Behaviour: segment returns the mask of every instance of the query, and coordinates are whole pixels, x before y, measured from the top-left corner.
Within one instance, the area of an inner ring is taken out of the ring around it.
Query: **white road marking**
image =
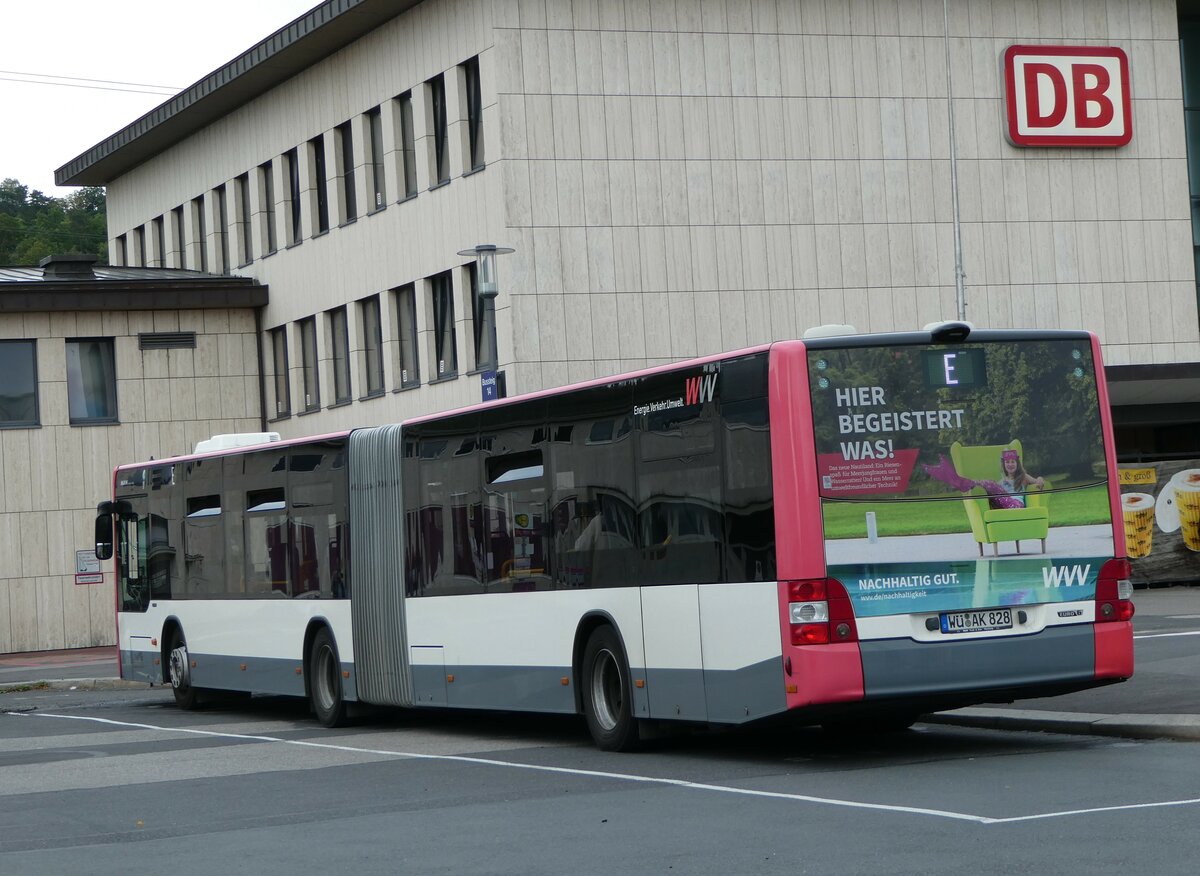
[[[44,713],[11,713],[15,717],[40,717],[91,722],[128,728],[248,741],[258,741],[376,756],[390,756],[399,758],[463,763],[683,788],[744,796],[778,799],[849,808],[929,816],[989,825],[1146,808],[1158,808],[1200,804],[1200,798],[1060,811],[1019,816],[997,818],[937,809],[865,802],[693,782],[679,779],[515,762],[489,758],[365,748],[250,734],[243,734],[186,728],[174,728],[87,716]]]
[[[1180,632],[1163,633],[1151,634],[1142,634],[1134,636],[1134,640],[1172,637],[1195,636],[1200,636],[1200,631],[1184,631]]]

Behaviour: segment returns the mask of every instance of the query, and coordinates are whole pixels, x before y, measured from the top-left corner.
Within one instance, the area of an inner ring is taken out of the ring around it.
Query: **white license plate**
[[[1004,608],[944,613],[940,615],[941,632],[948,634],[968,633],[1006,629],[1011,629],[1013,625],[1011,608]]]

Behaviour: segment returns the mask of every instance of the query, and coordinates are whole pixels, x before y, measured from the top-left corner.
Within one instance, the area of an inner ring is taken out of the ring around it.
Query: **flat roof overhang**
[[[216,282],[203,280],[170,282],[144,281],[126,283],[104,280],[93,281],[0,284],[0,313],[19,313],[83,311],[194,310],[252,308],[265,306],[268,302],[268,287],[252,281],[241,283]]]
[[[104,185],[306,69],[416,5],[421,0],[327,0],[218,69],[56,170],[56,185]]]
[[[1194,403],[1200,400],[1200,362],[1171,363],[1131,365],[1106,365],[1105,370],[1110,402],[1114,406],[1181,404]]]

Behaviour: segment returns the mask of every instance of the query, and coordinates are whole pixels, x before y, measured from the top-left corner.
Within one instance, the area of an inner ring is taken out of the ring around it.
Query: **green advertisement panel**
[[[808,361],[828,572],[845,583],[858,613],[866,616],[1092,599],[1101,565],[1113,555],[1112,522],[1100,411],[1090,339],[1085,337],[810,351]]]

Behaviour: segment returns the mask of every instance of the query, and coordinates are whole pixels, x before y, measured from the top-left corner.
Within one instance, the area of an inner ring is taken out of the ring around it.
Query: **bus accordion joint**
[[[1100,572],[1096,590],[1096,623],[1132,621],[1135,610],[1132,600],[1133,588],[1131,580],[1131,565],[1129,560],[1124,558],[1117,558],[1106,561]]]
[[[854,642],[858,640],[856,625],[851,602],[843,584],[835,578],[821,578],[788,582],[790,637],[791,645],[798,646]]]

